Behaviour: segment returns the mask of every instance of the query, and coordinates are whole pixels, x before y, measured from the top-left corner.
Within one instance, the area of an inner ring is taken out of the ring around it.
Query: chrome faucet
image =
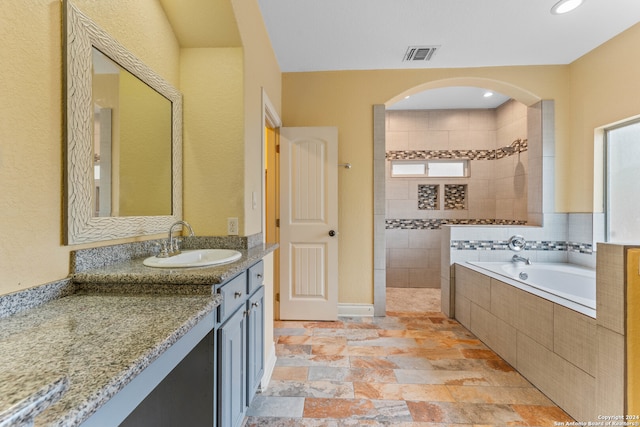
[[[180,254],[181,252],[179,245],[180,245],[180,241],[173,237],[173,231],[176,226],[182,226],[186,227],[189,231],[189,235],[190,237],[195,235],[193,230],[191,226],[185,221],[180,220],[172,224],[169,229],[168,235],[168,239],[164,242],[162,244],[160,252],[157,256],[159,258],[164,258],[174,256]]]
[[[525,258],[518,255],[513,255],[512,260],[514,263],[521,261],[526,263],[527,265],[531,265],[531,262],[529,258]]]

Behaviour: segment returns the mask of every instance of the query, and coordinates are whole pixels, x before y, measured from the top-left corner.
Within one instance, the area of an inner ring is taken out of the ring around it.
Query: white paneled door
[[[281,272],[280,295],[280,318],[284,320],[337,320],[338,282],[338,217],[337,170],[338,130],[333,127],[302,127],[298,128],[280,128],[280,262]]]

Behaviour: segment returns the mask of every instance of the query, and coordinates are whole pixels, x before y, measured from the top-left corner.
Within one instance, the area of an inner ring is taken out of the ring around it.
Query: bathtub
[[[588,268],[566,263],[535,263],[528,265],[521,262],[516,263],[510,262],[472,262],[468,261],[466,266],[474,270],[533,294],[594,318],[596,317],[596,287],[595,270]]]

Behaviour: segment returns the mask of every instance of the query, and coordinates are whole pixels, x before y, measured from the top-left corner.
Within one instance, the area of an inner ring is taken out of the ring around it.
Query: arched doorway
[[[407,96],[435,89],[464,86],[472,86],[490,90],[507,95],[507,97],[524,105],[527,117],[527,135],[522,139],[527,139],[535,160],[531,163],[529,168],[531,173],[525,185],[531,189],[531,200],[526,201],[526,223],[534,225],[541,225],[542,217],[542,199],[540,190],[542,186],[542,126],[541,99],[530,92],[507,83],[485,78],[454,78],[430,82],[411,88],[395,96],[383,105],[374,105],[374,205],[376,209],[374,213],[374,304],[376,316],[383,316],[386,308],[387,254],[386,240],[387,220],[385,190],[386,184],[388,157],[386,146],[385,123],[387,123],[386,114],[386,107],[403,100]]]

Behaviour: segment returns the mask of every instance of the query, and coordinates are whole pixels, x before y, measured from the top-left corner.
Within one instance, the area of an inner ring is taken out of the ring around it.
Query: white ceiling
[[[277,60],[283,72],[425,68],[456,68],[496,66],[568,64],[640,21],[640,0],[586,0],[579,9],[564,15],[551,15],[550,10],[557,0],[258,0]],[[453,92],[445,90],[433,91],[396,104],[395,108],[404,103],[404,108],[495,108],[467,105],[475,95],[457,87]],[[441,46],[429,62],[402,62],[408,46]],[[434,93],[441,101],[435,102]]]
[[[501,105],[509,99],[506,95],[495,93],[490,97],[485,97],[486,89],[475,87],[444,87],[421,92],[413,95],[387,107],[387,109],[396,110],[431,109],[491,109],[496,108]]]

